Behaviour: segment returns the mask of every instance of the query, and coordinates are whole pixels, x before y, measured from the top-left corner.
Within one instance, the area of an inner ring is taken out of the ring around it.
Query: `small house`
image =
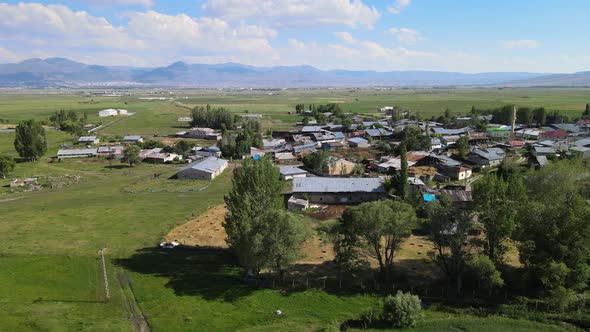
[[[298,167],[292,166],[283,166],[285,167],[280,167],[280,179],[283,180],[290,180],[294,178],[305,177],[307,176],[308,172]]]
[[[95,136],[80,136],[77,142],[78,144],[89,145],[95,145],[100,143],[100,139]]]
[[[206,159],[192,163],[184,167],[177,172],[176,175],[178,179],[210,180],[212,180],[216,177],[220,175],[228,166],[228,161],[226,160],[215,157],[208,157]]]
[[[144,141],[142,137],[138,135],[128,135],[123,137],[123,143],[131,144],[140,143]]]
[[[353,148],[369,148],[370,146],[369,142],[366,139],[358,137],[354,137],[356,138],[352,138],[348,139],[349,146]]]

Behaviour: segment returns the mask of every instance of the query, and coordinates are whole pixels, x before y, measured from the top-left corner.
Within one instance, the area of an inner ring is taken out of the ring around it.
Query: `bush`
[[[389,296],[385,298],[383,308],[383,319],[391,324],[395,327],[409,327],[414,326],[421,317],[422,313],[421,301],[420,301],[419,297],[410,293],[404,293],[399,290],[395,296]]]
[[[363,327],[363,328],[367,329],[368,328],[377,322],[381,319],[380,314],[380,313],[377,309],[373,308],[369,308],[360,314],[359,319]]]

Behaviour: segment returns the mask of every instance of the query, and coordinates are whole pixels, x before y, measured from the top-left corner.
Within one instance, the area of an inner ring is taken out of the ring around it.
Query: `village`
[[[297,115],[303,118],[293,130],[260,134],[260,145],[249,147],[249,153],[244,153],[241,158],[259,159],[269,155],[280,169],[281,180],[292,181],[291,190],[286,190],[288,210],[304,210],[311,206],[356,204],[384,199],[393,193],[388,182],[402,171],[403,163],[400,151],[401,140],[408,142],[406,148],[407,182],[411,193],[423,201],[428,202],[441,195],[448,195],[456,204],[468,206],[472,200],[471,184],[484,174],[497,168],[503,161],[508,160],[522,167],[542,168],[553,160],[575,156],[590,157],[590,120],[532,126],[517,123],[516,106],[511,111],[511,125],[492,123],[493,115],[482,115],[475,119],[469,116],[457,117],[445,125],[434,120],[422,121],[411,119],[410,111],[388,106],[380,108],[381,117],[344,113],[336,116],[330,112],[319,113],[308,110],[302,111],[298,104]],[[124,160],[126,146],[139,146],[137,160],[142,162],[180,165],[174,178],[187,179],[212,180],[223,172],[231,162],[239,162],[240,158],[223,155],[221,145],[223,135],[220,129],[190,126],[185,130],[163,137],[149,137],[138,135],[127,135],[117,140],[102,142],[100,136],[80,136],[77,142],[79,147],[58,149],[55,161],[73,158],[103,158],[111,160]],[[100,116],[114,116],[128,112],[109,109],[98,112]],[[245,113],[238,121],[256,121],[263,116]],[[177,120],[182,123],[192,121],[192,117],[182,117]],[[342,117],[352,120],[348,125],[342,125]],[[170,145],[161,143],[162,138],[168,140]],[[324,124],[318,124],[317,118],[323,119]]]

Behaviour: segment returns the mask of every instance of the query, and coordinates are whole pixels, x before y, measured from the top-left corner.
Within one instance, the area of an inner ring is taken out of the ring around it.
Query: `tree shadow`
[[[104,166],[104,168],[109,169],[129,169],[130,167],[126,164],[120,164],[116,165],[108,165]]]
[[[147,248],[141,249],[129,258],[115,259],[114,264],[122,267],[127,270],[147,275],[168,278],[166,287],[172,288],[178,296],[201,296],[207,300],[222,299],[229,302],[251,294],[255,289],[244,283],[243,270],[237,266],[235,259],[227,249],[207,248],[178,247],[174,249]]]

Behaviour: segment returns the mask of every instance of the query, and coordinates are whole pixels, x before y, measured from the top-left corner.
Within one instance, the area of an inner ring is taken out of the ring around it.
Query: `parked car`
[[[161,243],[160,244],[160,248],[168,249],[172,249],[178,246],[180,244],[176,242],[163,242]]]

